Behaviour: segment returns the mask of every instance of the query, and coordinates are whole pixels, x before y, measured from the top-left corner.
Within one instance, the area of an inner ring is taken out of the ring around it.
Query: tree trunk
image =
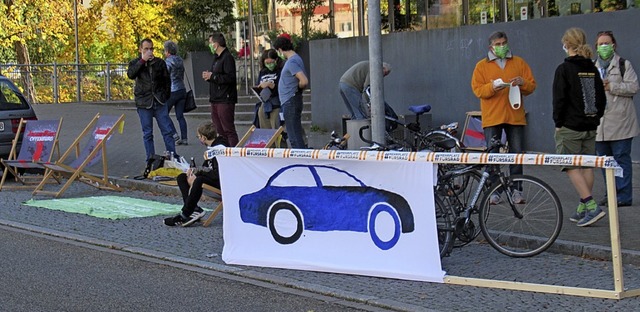
[[[18,41],[14,41],[14,45],[18,63],[21,67],[20,73],[22,85],[24,92],[25,96],[30,103],[36,103],[36,94],[31,74],[30,59],[27,47],[22,43]]]

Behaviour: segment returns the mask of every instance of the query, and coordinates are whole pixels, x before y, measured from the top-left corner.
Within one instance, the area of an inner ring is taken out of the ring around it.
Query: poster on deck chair
[[[425,162],[324,160],[312,159],[232,157],[218,156],[222,184],[224,245],[222,258],[226,263],[244,265],[330,272],[436,282],[443,282],[444,273],[441,268],[435,220],[433,192],[433,164]]]

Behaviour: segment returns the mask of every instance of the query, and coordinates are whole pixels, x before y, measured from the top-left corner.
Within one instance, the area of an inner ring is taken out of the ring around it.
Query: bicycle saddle
[[[411,106],[410,105],[409,110],[417,115],[419,115],[430,111],[431,110],[431,106],[427,104],[423,105],[417,105]]]

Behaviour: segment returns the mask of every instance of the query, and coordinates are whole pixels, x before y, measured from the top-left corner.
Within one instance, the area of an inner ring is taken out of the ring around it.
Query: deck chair
[[[7,159],[0,159],[0,161],[4,169],[0,183],[0,190],[5,189],[30,189],[35,187],[43,178],[38,175],[23,175],[19,174],[19,169],[46,169],[40,162],[50,162],[54,160],[54,154],[56,161],[60,156],[59,143],[58,138],[63,118],[57,120],[27,120],[21,119],[19,123],[15,138],[13,139],[10,153]],[[5,185],[6,179],[9,173],[13,175],[14,179],[20,185]],[[16,151],[19,138],[24,129],[24,132],[21,146],[19,152]],[[53,177],[59,185],[60,182],[56,174]]]
[[[277,129],[265,129],[257,128],[253,125],[245,134],[236,146],[236,147],[259,148],[268,148],[275,144],[280,137],[284,129],[282,126]],[[212,186],[203,183],[203,189],[214,193],[214,198],[220,200],[217,206],[205,221],[203,226],[207,227],[221,211],[223,206],[221,190]],[[205,153],[205,158],[207,157],[207,153]]]
[[[62,195],[71,184],[76,180],[98,188],[119,191],[123,190],[118,185],[111,183],[108,179],[108,171],[106,155],[106,146],[112,135],[115,131],[123,126],[124,118],[124,114],[117,116],[102,116],[98,113],[89,123],[66,151],[62,155],[58,161],[54,163],[41,163],[48,171],[40,183],[33,192],[34,195],[39,194],[53,195],[56,198]],[[67,182],[57,191],[46,191],[42,189],[47,182],[55,173],[68,178]],[[102,178],[85,171],[85,169],[91,167],[102,160]],[[86,143],[83,149],[80,149],[80,141],[86,138]],[[66,161],[73,160],[67,164]]]

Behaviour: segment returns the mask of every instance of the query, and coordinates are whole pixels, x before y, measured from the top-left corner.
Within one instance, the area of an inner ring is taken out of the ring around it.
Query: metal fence
[[[33,64],[29,65],[15,64],[0,64],[0,73],[10,79],[21,89],[25,96],[37,103],[58,103],[81,102],[124,101],[133,99],[133,89],[134,81],[127,78],[126,74],[127,64],[117,63],[93,64]],[[32,81],[33,89],[29,88],[29,81]]]
[[[33,64],[29,65],[13,64],[0,64],[0,75],[4,75],[14,82],[28,99],[32,99],[36,103],[61,103],[84,102],[123,101],[133,101],[133,91],[134,81],[128,78],[126,74],[128,63],[80,64],[55,64]],[[258,61],[254,59],[254,66],[255,70],[252,74],[250,59],[237,59],[236,63],[237,73],[237,83],[240,88],[244,88],[248,94],[248,88],[253,85],[252,80],[256,78],[259,71]],[[34,89],[28,88],[30,80]]]

